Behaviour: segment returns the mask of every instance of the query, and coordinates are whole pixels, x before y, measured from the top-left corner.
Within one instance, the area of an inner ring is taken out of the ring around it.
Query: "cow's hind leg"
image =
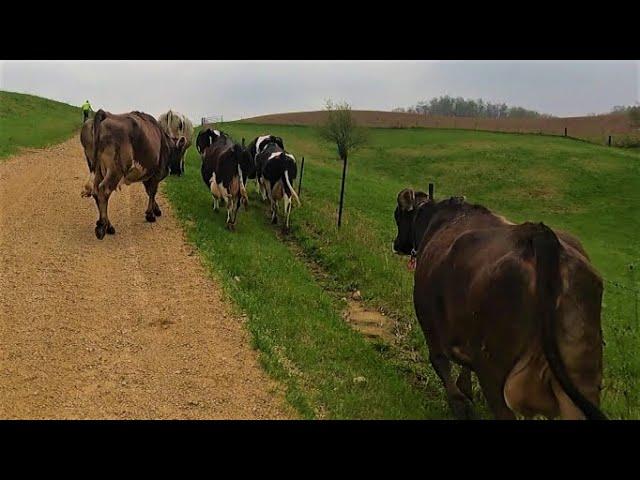
[[[473,402],[472,386],[471,371],[468,367],[462,366],[456,382],[456,385],[460,390],[469,400]]]
[[[506,375],[501,375],[497,373],[488,360],[474,363],[474,369],[477,375],[481,387],[488,404],[496,419],[505,420],[512,420],[516,419],[515,415],[511,409],[507,406],[504,396],[504,387],[506,380]]]
[[[99,218],[96,223],[95,234],[98,239],[103,239],[106,233],[111,234],[115,234],[115,229],[111,224],[108,217],[108,203],[111,192],[109,188],[102,186],[98,188],[98,193],[94,196],[99,212]]]
[[[160,209],[155,200],[156,192],[157,194],[158,183],[159,183],[157,179],[152,178],[143,182],[144,186],[149,198],[147,208],[145,212],[145,217],[148,222],[156,222],[156,217],[161,215]]]
[[[463,392],[459,388],[453,380],[451,373],[451,361],[441,352],[430,353],[429,358],[436,372],[444,385],[448,403],[455,417],[459,419],[470,419],[474,418],[473,409],[469,400]]]
[[[262,179],[258,182],[260,195],[262,199],[262,201],[266,201],[268,198],[268,190],[265,184],[265,183],[264,179]]]
[[[277,225],[277,203],[275,200],[271,199],[271,223],[275,225],[276,223]]]
[[[227,225],[230,231],[235,230],[235,226],[237,218],[237,214],[240,207],[241,201],[241,196],[238,194],[235,198],[233,197],[230,198],[227,206],[228,210],[228,216]]]
[[[99,211],[99,218],[96,223],[95,234],[98,239],[103,239],[105,234],[115,234],[115,228],[112,226],[108,217],[108,203],[110,196],[118,182],[116,180],[107,167],[104,178],[99,170],[94,177],[93,192],[93,196]]]
[[[283,230],[286,233],[288,233],[290,229],[290,225],[289,221],[292,204],[291,199],[286,193],[283,193],[285,224]]]
[[[274,197],[274,188],[269,181],[266,181],[264,187],[265,185],[265,190],[268,201],[269,199],[271,210],[271,224],[277,224],[277,202]]]

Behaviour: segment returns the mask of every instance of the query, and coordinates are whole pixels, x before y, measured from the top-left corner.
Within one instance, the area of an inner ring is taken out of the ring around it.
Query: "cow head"
[[[201,155],[204,155],[204,152],[208,146],[212,145],[221,135],[221,132],[216,131],[210,128],[208,128],[199,132],[196,141],[196,148]]]
[[[169,137],[169,141],[168,143],[169,147],[168,162],[169,173],[172,175],[182,175],[183,171],[182,159],[185,152],[186,139],[183,135],[177,139]]]
[[[397,205],[395,209],[394,216],[398,231],[397,235],[393,243],[393,252],[397,254],[411,255],[413,250],[417,248],[414,231],[414,221],[417,210],[423,204],[431,201],[427,193],[421,192],[417,192],[412,189],[408,188],[402,190],[397,197]]]

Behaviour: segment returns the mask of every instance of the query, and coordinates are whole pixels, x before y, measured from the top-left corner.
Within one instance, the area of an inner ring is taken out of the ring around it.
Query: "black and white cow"
[[[213,144],[220,136],[227,135],[222,133],[218,130],[210,128],[207,128],[200,131],[197,137],[196,142],[196,148],[202,158],[204,158],[205,150],[208,146]]]
[[[298,196],[292,185],[297,175],[297,167],[294,155],[288,153],[276,143],[271,143],[256,156],[256,166],[258,183],[261,189],[261,194],[264,191],[271,204],[271,219],[273,224],[277,224],[277,203],[281,198],[284,204],[283,209],[285,217],[284,230],[288,232],[289,226],[289,220],[292,204],[291,200],[295,199],[298,205],[300,205],[300,201]]]
[[[242,180],[241,164],[244,148],[240,145],[235,143],[225,133],[212,130],[204,136],[202,156],[201,174],[204,182],[212,193],[214,212],[219,210],[219,200],[223,200],[227,209],[227,227],[232,231],[235,227],[237,213],[241,202],[246,205],[247,197]],[[196,143],[198,150],[200,137]]]
[[[246,185],[249,179],[257,179],[256,172],[255,156],[251,154],[251,151],[249,147],[245,146],[245,140],[243,137],[241,146],[242,150],[240,160],[240,164],[242,175],[242,179],[243,186],[246,191]],[[246,208],[246,202],[245,205]]]
[[[253,160],[254,168],[256,168],[257,155],[264,151],[269,145],[276,145],[284,151],[284,143],[281,137],[268,134],[269,135],[262,135],[257,137],[249,144],[247,148]],[[261,188],[256,174],[253,173],[246,178],[255,179],[258,190],[259,190],[263,200],[267,199],[265,191]]]

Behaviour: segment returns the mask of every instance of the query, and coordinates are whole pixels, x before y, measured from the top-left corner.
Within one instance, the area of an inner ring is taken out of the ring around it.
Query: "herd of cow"
[[[110,195],[123,184],[142,182],[149,198],[145,216],[147,221],[154,222],[161,212],[155,198],[159,183],[170,174],[183,175],[185,153],[192,143],[194,128],[187,117],[171,110],[159,116],[158,120],[148,114],[136,111],[124,114],[111,114],[101,109],[83,125],[80,137],[89,169],[90,176],[81,193],[85,197],[94,197],[99,213],[94,232],[99,240],[107,234],[114,234],[115,230],[108,216],[108,203]],[[254,178],[263,201],[269,200],[271,207],[271,222],[277,224],[277,202],[283,200],[284,230],[289,230],[292,200],[301,203],[292,183],[297,175],[296,158],[285,150],[283,139],[270,135],[258,136],[246,147],[244,137],[241,144],[235,143],[228,134],[208,127],[200,131],[196,140],[196,147],[201,157],[201,171],[203,180],[213,197],[213,210],[218,211],[221,199],[227,210],[227,228],[234,230],[240,205],[248,206],[247,181]]]
[[[393,252],[411,257],[410,266],[414,271],[414,307],[428,345],[430,361],[444,386],[452,412],[459,418],[473,417],[471,372],[475,372],[486,400],[496,418],[509,419],[518,414],[528,418],[541,414],[547,417],[605,419],[599,408],[602,377],[602,352],[601,307],[603,284],[579,240],[565,232],[555,231],[541,223],[515,224],[479,205],[468,204],[463,196],[437,201],[425,193],[406,188],[399,193],[394,215],[398,232],[393,245]],[[143,182],[149,197],[145,218],[152,223],[161,213],[155,199],[158,183],[170,173],[181,175],[184,171],[184,155],[192,140],[194,128],[183,115],[170,111],[156,119],[142,112],[114,115],[101,110],[82,127],[81,140],[91,176],[82,193],[95,199],[100,214],[94,231],[99,239],[116,232],[107,215],[108,196],[123,183]],[[285,151],[283,139],[272,135],[257,136],[249,145],[237,144],[224,132],[206,127],[199,132],[195,144],[201,157],[201,175],[213,198],[214,211],[222,199],[227,209],[227,226],[233,231],[239,207],[248,203],[246,185],[253,178],[263,200],[271,201],[271,222],[277,223],[277,200],[284,200],[284,228],[288,229],[292,200],[300,201],[292,185],[297,173],[295,157]],[[451,375],[451,361],[462,367],[456,381]]]

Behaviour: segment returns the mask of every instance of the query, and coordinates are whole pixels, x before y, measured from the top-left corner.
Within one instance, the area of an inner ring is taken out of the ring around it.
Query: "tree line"
[[[628,115],[631,121],[634,126],[640,126],[640,102],[635,105],[631,106],[614,106],[611,113],[623,113]]]
[[[446,95],[427,100],[419,101],[415,105],[405,108],[401,107],[392,109],[396,112],[414,113],[426,115],[465,117],[498,118],[552,118],[552,115],[544,114],[531,110],[516,106],[509,106],[504,103],[494,103],[486,101],[482,99],[465,99],[461,97],[453,97]]]

